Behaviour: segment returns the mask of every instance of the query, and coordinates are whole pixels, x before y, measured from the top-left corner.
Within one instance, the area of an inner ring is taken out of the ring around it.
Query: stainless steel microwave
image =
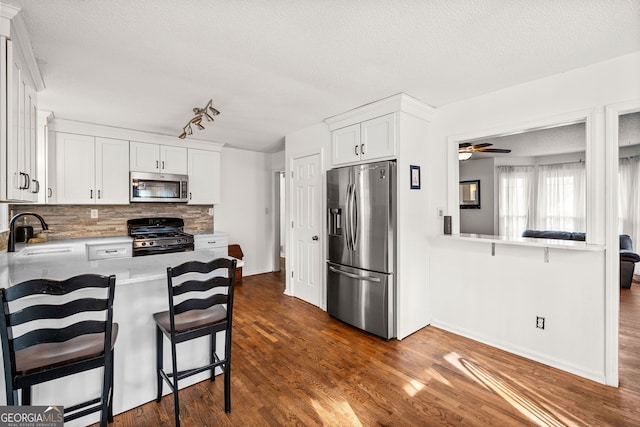
[[[137,172],[130,172],[130,202],[188,202],[188,176],[186,175]]]

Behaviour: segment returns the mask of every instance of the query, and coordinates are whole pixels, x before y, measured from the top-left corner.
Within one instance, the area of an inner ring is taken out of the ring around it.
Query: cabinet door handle
[[[18,187],[19,190],[22,190],[27,188],[27,185],[24,180],[26,178],[26,174],[22,172],[19,172],[19,177],[23,179],[22,184],[19,184]]]
[[[356,156],[357,156],[359,155],[358,150],[358,145],[355,145],[355,147],[354,151]]]
[[[100,199],[101,197],[101,190],[97,190],[97,195],[98,197],[96,198]]]
[[[20,173],[24,175],[25,179],[25,184],[23,188],[20,189],[25,189],[25,190],[30,188],[30,181],[31,183],[30,175],[26,173]]]
[[[192,200],[192,192],[189,192],[189,200]]]
[[[158,169],[159,169],[159,161],[156,160],[155,162],[156,164],[155,168]]]
[[[364,155],[365,153],[364,144],[361,144],[360,149],[361,154]]]
[[[162,161],[162,168],[164,171],[165,167],[165,163],[166,162]]]
[[[90,199],[93,199],[93,189],[91,189],[90,192]]]
[[[48,188],[48,197],[51,198],[52,196],[52,188]]]
[[[39,193],[40,187],[39,181],[34,179],[35,180],[31,180],[35,183],[35,189],[31,192],[36,194]]]

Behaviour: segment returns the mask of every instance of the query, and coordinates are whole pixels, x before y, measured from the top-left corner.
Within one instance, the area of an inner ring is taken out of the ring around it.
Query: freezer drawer
[[[332,316],[356,327],[386,339],[395,337],[394,312],[394,274],[375,273],[328,262],[327,267],[327,311]]]

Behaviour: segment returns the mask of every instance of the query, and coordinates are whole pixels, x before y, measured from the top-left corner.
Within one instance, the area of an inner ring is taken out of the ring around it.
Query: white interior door
[[[293,295],[316,306],[321,307],[321,270],[322,260],[320,254],[321,243],[320,242],[322,202],[321,203],[322,189],[320,166],[320,156],[318,154],[295,159],[292,166],[292,198],[291,202],[292,236],[293,248],[288,249],[295,254],[292,258]]]

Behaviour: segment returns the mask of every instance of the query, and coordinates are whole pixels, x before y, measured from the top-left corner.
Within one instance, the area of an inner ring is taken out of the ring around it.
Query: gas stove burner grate
[[[188,251],[194,250],[194,240],[193,235],[183,232],[184,222],[181,218],[137,218],[139,219],[128,220],[127,224],[129,235],[133,237],[133,256],[137,256]]]

